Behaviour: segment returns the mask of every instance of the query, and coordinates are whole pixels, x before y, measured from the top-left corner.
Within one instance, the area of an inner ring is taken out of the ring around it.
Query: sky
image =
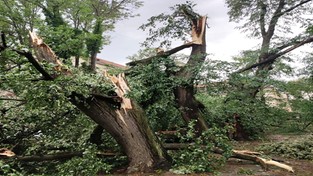
[[[193,0],[197,5],[195,9],[199,14],[208,16],[208,24],[210,28],[208,29],[206,34],[207,46],[207,53],[210,53],[209,57],[213,59],[226,60],[231,60],[232,57],[238,55],[243,50],[252,49],[259,44],[257,40],[249,38],[237,28],[239,25],[229,21],[227,13],[227,7],[224,0]],[[109,33],[111,40],[110,45],[104,47],[98,55],[98,58],[107,60],[121,64],[125,64],[130,61],[126,58],[135,54],[141,49],[140,43],[144,41],[147,36],[146,32],[138,29],[140,25],[146,22],[152,16],[157,15],[163,12],[169,12],[169,7],[179,3],[184,3],[186,0],[143,0],[144,5],[134,12],[140,14],[140,16],[121,21],[118,22],[114,31]]]

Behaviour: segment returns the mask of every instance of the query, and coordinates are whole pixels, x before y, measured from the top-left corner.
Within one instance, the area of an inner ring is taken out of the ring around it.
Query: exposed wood
[[[192,38],[192,43],[200,45],[203,45],[205,41],[204,40],[203,36],[205,35],[206,21],[207,18],[204,16],[202,17],[198,20],[196,24],[193,25],[191,34]]]
[[[132,104],[130,99],[125,96],[128,91],[129,93],[130,89],[128,86],[128,83],[126,81],[125,75],[124,73],[120,74],[117,76],[107,74],[106,70],[104,73],[104,75],[110,79],[115,88],[115,93],[116,91],[117,96],[121,98],[121,107],[124,109],[132,109]]]
[[[0,148],[0,158],[7,157],[11,157],[15,156],[15,153],[9,149],[7,148]]]
[[[242,159],[250,160],[255,162],[259,164],[264,168],[262,169],[268,170],[269,168],[269,166],[275,166],[282,169],[286,170],[293,173],[294,171],[292,167],[290,166],[271,159],[266,159],[259,156],[257,156],[261,154],[260,153],[244,150],[233,150],[233,156],[231,157]]]
[[[40,61],[44,60],[55,65],[55,70],[63,73],[64,74],[70,74],[70,71],[67,69],[65,67],[53,51],[48,45],[44,43],[42,39],[33,32],[29,31],[30,36],[33,48],[34,48],[37,59]]]
[[[37,59],[40,61],[45,60],[50,63],[56,64],[57,65],[62,66],[62,64],[59,60],[58,58],[49,46],[43,42],[44,41],[33,32],[29,31],[29,34],[31,39],[32,45],[36,53]]]
[[[113,136],[120,145],[127,156],[129,160],[128,172],[136,172],[140,171],[145,172],[160,167],[168,167],[170,158],[163,149],[155,135],[148,125],[148,123],[144,111],[131,100],[124,95],[130,90],[123,75],[115,76],[109,75],[105,73],[115,87],[116,94],[121,100],[119,108],[115,108],[110,105],[111,102],[108,103],[106,99],[96,97],[84,100],[80,95],[73,94],[72,103],[75,105],[98,124],[102,126],[105,130]],[[81,101],[76,101],[78,99]],[[87,102],[88,108],[86,105]]]

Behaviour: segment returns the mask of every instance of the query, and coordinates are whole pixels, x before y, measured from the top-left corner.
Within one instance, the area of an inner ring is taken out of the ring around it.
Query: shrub
[[[278,154],[287,157],[298,159],[302,159],[313,160],[313,135],[309,135],[294,141],[285,141],[269,144],[265,144],[259,147],[258,150],[263,151],[269,154]]]

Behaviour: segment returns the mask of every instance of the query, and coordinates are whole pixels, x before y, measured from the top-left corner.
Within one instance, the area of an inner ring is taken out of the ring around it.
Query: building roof
[[[124,69],[128,68],[124,65],[120,64],[109,61],[103,59],[97,58],[96,63],[100,65],[107,66],[111,66],[117,68]]]

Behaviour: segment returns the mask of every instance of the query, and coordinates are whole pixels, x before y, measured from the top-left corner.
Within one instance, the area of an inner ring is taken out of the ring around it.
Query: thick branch
[[[19,156],[15,158],[19,161],[29,162],[32,161],[36,161],[38,162],[43,161],[60,160],[69,159],[73,157],[81,157],[83,156],[83,152],[81,151],[77,151],[79,152],[67,152],[55,154],[46,155],[28,156]]]
[[[0,100],[13,101],[23,101],[23,102],[27,100],[20,99],[8,98],[6,98],[0,97]]]
[[[305,44],[313,42],[313,37],[311,37],[307,39],[302,41],[303,42],[298,42],[294,45],[289,48],[282,51],[278,53],[272,54],[264,60],[258,63],[254,64],[251,65],[239,70],[233,73],[241,73],[243,72],[251,69],[265,64],[274,62],[276,59],[285,54],[288,53],[293,50]],[[286,46],[283,47],[286,48]]]
[[[298,4],[289,8],[290,9],[287,9],[279,14],[276,15],[281,16],[293,10],[302,5],[311,1],[313,0],[305,0],[303,1],[302,1]]]
[[[267,6],[262,2],[264,1],[259,1],[261,7],[260,22],[261,32],[262,36],[265,36],[266,35],[265,22],[265,16],[267,12]]]
[[[28,60],[36,69],[38,71],[41,73],[45,80],[53,80],[54,78],[47,72],[46,71],[37,61],[30,52],[26,52],[17,50],[14,50],[14,51],[23,56],[27,58]]]
[[[267,37],[270,38],[273,36],[276,24],[277,24],[278,20],[283,14],[281,12],[285,5],[285,0],[280,0],[279,3],[279,4],[275,12],[274,13],[274,14],[270,21],[267,32]]]
[[[196,44],[192,43],[194,42],[191,42],[187,43],[172,49],[165,52],[160,53],[156,55],[145,59],[133,61],[126,64],[130,66],[135,66],[139,64],[141,64],[145,65],[151,63],[153,59],[161,57],[167,57],[180,51],[186,48],[188,48]]]

